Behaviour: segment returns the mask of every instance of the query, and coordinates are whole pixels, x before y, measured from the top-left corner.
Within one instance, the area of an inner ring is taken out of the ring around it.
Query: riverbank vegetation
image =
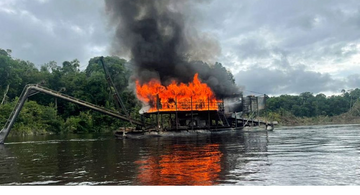
[[[4,125],[14,107],[18,101],[18,97],[26,84],[39,84],[48,88],[109,109],[116,110],[116,108],[105,77],[103,69],[98,63],[99,57],[92,58],[84,70],[80,70],[80,64],[78,60],[66,61],[59,65],[53,61],[45,64],[38,68],[31,62],[12,58],[10,50],[0,50],[0,125]],[[33,96],[29,97],[19,115],[10,134],[32,134],[55,133],[66,133],[70,132],[77,133],[101,132],[112,131],[121,126],[128,126],[127,122],[112,118],[72,103],[44,94],[39,93]],[[138,111],[141,107],[134,94],[128,87],[128,82],[130,75],[130,71],[125,66],[126,61],[117,57],[105,57],[104,60],[116,86],[120,92],[125,104],[134,119],[138,116]]]
[[[266,110],[262,114],[266,119],[278,121],[283,125],[307,125],[330,124],[360,123],[360,88],[348,90],[342,90],[340,95],[334,95],[327,97],[323,94],[314,95],[309,92],[305,92],[298,95],[282,95],[278,97],[269,97],[266,101]]]
[[[13,58],[10,50],[0,50],[0,127],[4,124],[18,101],[18,97],[26,84],[38,84],[85,101],[117,111],[102,68],[98,63],[99,57],[92,58],[85,69],[81,70],[79,60],[65,61],[60,65],[53,61],[37,67],[31,62]],[[10,134],[34,134],[57,133],[84,133],[113,131],[122,126],[129,126],[130,124],[65,101],[48,95],[40,93],[30,97],[24,106]],[[262,114],[269,120],[275,120],[284,125],[322,124],[341,123],[359,123],[360,113],[360,88],[348,90],[343,90],[341,95],[327,97],[323,94],[314,95],[308,92],[297,95],[282,95],[278,97],[269,97],[266,102],[267,108]],[[131,72],[126,66],[127,61],[118,57],[108,56],[104,60],[117,89],[121,93],[121,97],[133,118],[139,118],[139,112],[141,105],[128,85]]]

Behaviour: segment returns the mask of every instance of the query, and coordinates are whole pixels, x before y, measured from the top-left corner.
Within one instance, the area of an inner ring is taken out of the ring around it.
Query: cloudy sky
[[[196,7],[197,12],[196,16],[198,30],[207,33],[216,38],[221,48],[221,54],[217,60],[229,69],[234,74],[238,86],[244,86],[247,93],[265,93],[270,95],[289,94],[298,94],[303,92],[324,93],[328,95],[340,93],[341,89],[348,89],[360,88],[360,1],[356,0],[311,0],[211,0],[204,1]],[[98,0],[0,0],[0,48],[12,49],[12,57],[31,61],[38,66],[53,60],[60,64],[66,60],[80,59],[81,67],[85,68],[89,59],[95,56],[104,55],[110,55],[110,50],[113,34],[113,30],[108,22],[104,7],[104,1]]]

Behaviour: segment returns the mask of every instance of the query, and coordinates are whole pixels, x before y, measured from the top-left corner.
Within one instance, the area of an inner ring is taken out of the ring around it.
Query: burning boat
[[[136,80],[136,97],[143,103],[143,107],[140,111],[143,124],[148,124],[142,128],[123,128],[116,134],[121,136],[128,135],[142,135],[147,134],[158,135],[183,132],[210,132],[226,130],[239,130],[245,127],[257,127],[262,126],[263,130],[273,129],[274,122],[267,122],[253,119],[259,114],[259,111],[265,108],[265,97],[248,96],[243,98],[242,94],[237,94],[225,99],[218,99],[209,86],[201,81],[196,73],[190,83],[178,83],[174,81],[165,86],[161,84],[159,80],[153,79],[150,82],[141,84]],[[252,118],[244,118],[245,115]]]
[[[188,83],[188,84],[172,82],[168,85],[164,86],[157,80],[152,80],[148,83],[141,85],[137,82],[136,85],[136,94],[138,98],[145,105],[141,111],[143,116],[146,118],[151,118],[156,121],[156,130],[178,130],[211,129],[219,127],[229,127],[229,124],[224,115],[224,110],[223,101],[216,98],[214,93],[207,84],[200,81],[197,74],[195,74],[192,82]]]

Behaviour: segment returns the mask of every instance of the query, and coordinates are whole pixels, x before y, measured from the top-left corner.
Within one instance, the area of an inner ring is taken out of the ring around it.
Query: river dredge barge
[[[260,110],[265,108],[265,97],[248,96],[244,98],[240,95],[224,101],[208,102],[195,103],[190,100],[189,102],[173,102],[174,109],[166,107],[157,100],[156,108],[149,112],[144,112],[141,114],[142,122],[147,125],[142,128],[136,127],[122,127],[113,133],[119,138],[145,135],[154,136],[183,135],[187,135],[197,133],[209,133],[233,130],[274,130],[274,125],[278,125],[276,121],[263,121],[256,118],[258,115]],[[187,105],[185,106],[178,106],[182,109],[177,110],[177,105]]]

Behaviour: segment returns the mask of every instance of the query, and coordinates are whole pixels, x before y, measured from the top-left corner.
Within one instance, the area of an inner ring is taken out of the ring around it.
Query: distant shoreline
[[[332,117],[323,117],[303,118],[297,117],[290,119],[286,119],[282,120],[279,122],[279,126],[302,126],[321,125],[327,125],[346,124],[360,124],[360,117],[352,118],[343,117],[339,116],[336,116]]]

